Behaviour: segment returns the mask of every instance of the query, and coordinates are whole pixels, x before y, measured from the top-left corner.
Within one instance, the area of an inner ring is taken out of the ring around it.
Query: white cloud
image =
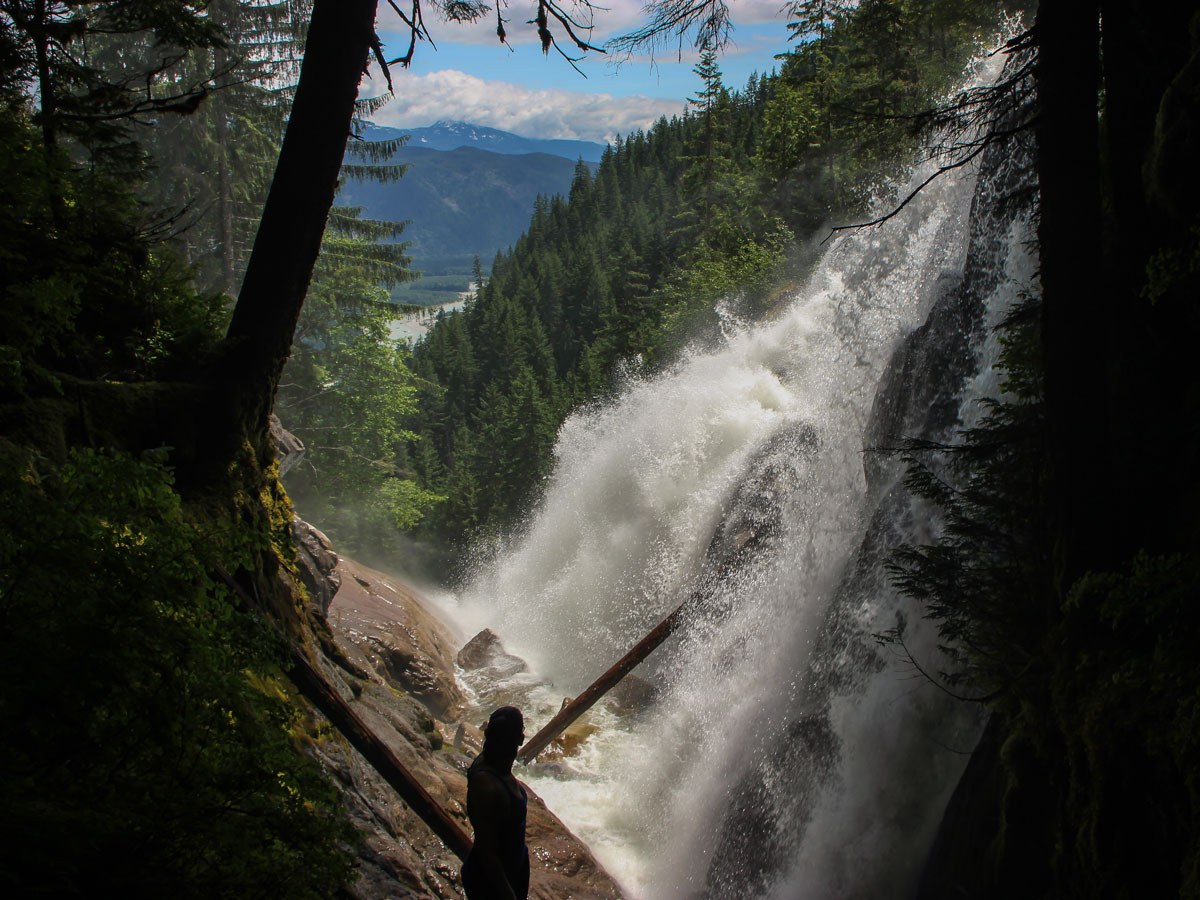
[[[371,117],[377,124],[398,127],[419,127],[441,120],[460,120],[493,127],[531,137],[587,140],[605,142],[639,128],[646,128],[661,116],[681,113],[683,101],[643,96],[616,96],[604,93],[588,93],[559,89],[533,89],[513,83],[482,79],[451,68],[422,75],[398,71],[392,75],[397,81],[398,96]],[[379,92],[364,85],[364,94]]]

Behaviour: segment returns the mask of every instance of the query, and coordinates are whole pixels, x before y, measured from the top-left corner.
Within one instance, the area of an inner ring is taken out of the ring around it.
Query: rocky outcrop
[[[495,678],[506,678],[519,673],[527,671],[528,667],[524,660],[507,653],[504,649],[497,635],[489,629],[484,629],[468,642],[457,655],[456,661],[464,670],[487,670],[488,674]]]
[[[455,660],[462,641],[428,601],[402,582],[339,556],[330,573],[341,581],[325,616],[338,652],[319,659],[324,676],[450,817],[471,831],[465,811],[466,769],[481,745],[482,734],[474,724],[487,718],[487,711],[473,708],[454,680]],[[358,879],[348,889],[357,900],[396,898],[461,898],[460,861],[399,798],[389,785],[337,732],[327,728],[312,751],[341,789],[348,814],[364,839],[357,850]],[[532,863],[530,896],[539,900],[618,900],[622,892],[581,843],[531,790],[526,834]],[[476,640],[465,659],[479,658],[485,665],[525,663],[505,653],[498,640]]]
[[[324,618],[334,597],[341,585],[341,575],[336,571],[338,558],[328,537],[322,532],[298,517],[293,517],[292,534],[297,553],[296,561],[301,581],[308,594],[309,601],[320,618]]]
[[[375,675],[378,681],[401,689],[429,708],[439,718],[454,719],[465,700],[454,679],[454,654],[459,643],[445,624],[434,615],[429,604],[404,585],[382,573],[341,557],[336,572],[340,577],[341,585],[328,610],[327,617],[339,646],[351,661]]]
[[[306,449],[302,441],[284,428],[278,417],[273,412],[269,418],[269,430],[276,447],[279,466],[279,477],[281,478],[303,458]]]

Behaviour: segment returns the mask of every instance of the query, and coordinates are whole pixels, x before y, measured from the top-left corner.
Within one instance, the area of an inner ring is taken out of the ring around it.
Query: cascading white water
[[[863,638],[893,626],[898,609],[909,618],[909,649],[932,653],[931,628],[892,591],[877,557],[881,530],[920,540],[926,526],[916,501],[893,489],[898,473],[893,466],[868,485],[863,452],[881,378],[899,343],[924,322],[949,281],[962,278],[975,173],[964,169],[939,178],[887,225],[835,240],[803,289],[776,320],[732,333],[719,351],[690,353],[664,375],[630,379],[618,400],[572,415],[559,434],[554,472],[541,504],[517,543],[478,575],[460,601],[464,616],[491,628],[551,686],[524,694],[529,733],[617,659],[690,592],[701,598],[694,619],[642,667],[661,692],[650,713],[625,721],[600,709],[593,716],[601,729],[566,766],[521,772],[635,897],[656,900],[696,897],[898,897],[908,892],[978,723],[896,659]],[[1028,271],[1012,271],[993,292],[996,307],[1008,302]],[[1013,241],[1009,266],[1024,266],[1020,242]],[[728,566],[730,547],[754,550]]]

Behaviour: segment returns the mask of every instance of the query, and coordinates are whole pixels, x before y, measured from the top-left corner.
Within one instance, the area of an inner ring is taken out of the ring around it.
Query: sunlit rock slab
[[[334,638],[352,668],[369,677],[366,681],[342,664],[325,660],[324,671],[364,720],[444,809],[470,832],[466,812],[466,770],[482,737],[477,728],[491,710],[474,708],[455,683],[455,658],[466,642],[427,600],[402,581],[339,556],[335,570],[341,581],[326,618]],[[350,893],[360,900],[419,897],[443,900],[462,897],[458,861],[357,752],[335,737],[318,745],[317,756],[340,785],[352,819],[365,838],[356,862],[360,875]],[[531,860],[531,897],[540,900],[622,900],[621,889],[590,853],[529,787],[527,838]]]

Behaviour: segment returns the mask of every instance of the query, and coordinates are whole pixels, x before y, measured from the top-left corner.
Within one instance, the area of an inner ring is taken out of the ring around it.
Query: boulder
[[[305,452],[305,446],[295,435],[284,429],[278,417],[273,412],[269,418],[269,431],[275,443],[279,465],[279,474],[281,478],[302,459]]]
[[[585,741],[599,730],[597,726],[585,721],[577,721],[571,725],[558,736],[552,740],[548,748],[537,757],[539,761],[552,761],[577,755]]]
[[[619,715],[630,715],[639,713],[650,707],[658,700],[658,687],[634,674],[628,674],[606,694],[606,700],[610,709]]]
[[[496,678],[506,678],[528,670],[526,662],[520,658],[507,653],[497,635],[489,629],[484,629],[469,641],[458,653],[456,659],[458,665],[467,671],[489,670],[488,674]]]
[[[483,729],[464,723],[459,723],[453,738],[453,746],[462,753],[474,756],[481,752],[484,738]]]

